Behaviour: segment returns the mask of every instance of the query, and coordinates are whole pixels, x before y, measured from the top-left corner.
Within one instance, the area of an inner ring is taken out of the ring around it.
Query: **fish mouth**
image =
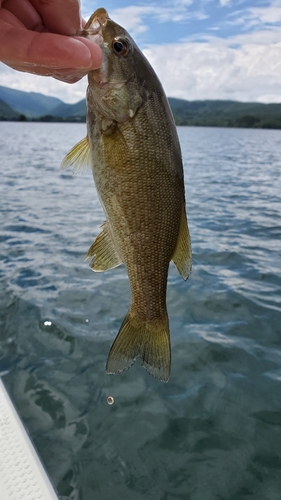
[[[101,89],[108,89],[113,88],[116,90],[121,90],[127,82],[126,80],[121,80],[123,81],[117,80],[107,80],[103,79],[101,74],[98,71],[97,73],[93,71],[92,73],[92,77],[94,81],[93,83],[98,87]]]
[[[95,43],[101,46],[103,44],[104,40],[103,36],[102,31],[106,24],[109,18],[107,11],[103,8],[98,8],[92,15],[87,22],[80,35],[89,38]]]
[[[108,86],[109,82],[110,81],[103,80],[100,74],[93,72],[92,77],[96,86],[102,89],[106,88]]]

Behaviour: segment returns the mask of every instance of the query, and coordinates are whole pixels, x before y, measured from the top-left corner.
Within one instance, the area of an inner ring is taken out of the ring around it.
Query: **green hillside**
[[[186,101],[181,99],[169,98],[170,105],[174,115],[177,125],[209,126],[232,127],[257,128],[281,128],[281,103],[275,104],[249,103],[245,103],[234,101],[211,100],[199,101]]]
[[[20,91],[15,89],[11,89],[6,87],[0,86],[0,99],[3,101],[20,114],[24,114],[27,118],[38,118],[44,114],[49,113],[51,109],[63,103],[60,99],[42,94],[41,93],[29,92]]]
[[[7,104],[2,100],[0,98],[0,119],[1,121],[12,120],[19,120],[20,116],[16,111],[15,111]]]
[[[174,98],[169,98],[170,105],[177,125],[227,127],[264,128],[281,129],[281,103],[274,104],[248,103],[233,101],[214,100],[190,101]],[[28,120],[51,121],[71,121],[76,122],[85,121],[86,109],[86,103],[84,99],[74,104],[67,104],[59,99],[39,93],[30,93],[7,88],[0,85],[0,120],[12,119],[10,120],[24,119],[24,115]]]
[[[82,99],[82,100],[74,104],[69,104],[63,103],[58,106],[57,106],[50,111],[50,114],[57,117],[67,118],[72,117],[85,117],[86,113],[86,103],[85,99]]]
[[[198,126],[238,127],[251,128],[274,128],[281,129],[281,104],[244,103],[233,101],[210,100],[200,101],[189,101],[173,98],[169,98],[169,102],[177,125]],[[52,110],[51,114],[56,117],[61,117],[66,120],[77,117],[85,120],[86,108],[85,98],[77,103],[72,105],[63,104]]]

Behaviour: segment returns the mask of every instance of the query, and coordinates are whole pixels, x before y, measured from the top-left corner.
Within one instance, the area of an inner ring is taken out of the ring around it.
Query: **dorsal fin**
[[[68,153],[63,160],[61,164],[61,170],[65,170],[72,166],[73,166],[73,174],[80,172],[91,172],[91,156],[88,135],[83,140],[79,141]]]

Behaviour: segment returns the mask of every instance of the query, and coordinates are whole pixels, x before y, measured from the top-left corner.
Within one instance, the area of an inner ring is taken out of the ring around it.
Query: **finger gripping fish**
[[[83,164],[90,163],[97,190],[106,215],[106,220],[99,235],[89,250],[87,256],[92,258],[90,266],[95,271],[106,271],[123,263],[126,267],[131,289],[131,305],[109,353],[106,369],[108,373],[118,373],[130,367],[138,356],[149,373],[159,380],[169,381],[171,358],[169,326],[166,304],[166,293],[169,262],[173,261],[183,279],[187,279],[191,270],[191,248],[186,216],[182,160],[175,124],[165,93],[154,71],[129,34],[109,18],[105,9],[100,8],[91,16],[84,29],[82,35],[99,43],[103,51],[102,67],[90,72],[88,76],[89,83],[87,91],[87,136],[70,151],[62,163],[62,169],[74,165],[74,169],[80,168]]]

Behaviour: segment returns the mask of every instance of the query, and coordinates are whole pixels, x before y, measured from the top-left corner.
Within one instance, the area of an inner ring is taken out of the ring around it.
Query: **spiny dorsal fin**
[[[189,276],[191,271],[192,263],[192,259],[191,244],[189,232],[187,222],[185,209],[185,205],[183,203],[181,218],[179,234],[176,248],[172,258],[172,260],[179,272],[183,279],[186,280]]]
[[[91,158],[88,135],[86,137],[75,145],[64,158],[61,164],[61,170],[65,170],[72,166],[73,166],[73,173],[84,172],[91,172]]]
[[[105,223],[101,227],[103,228],[102,232],[98,235],[94,242],[89,249],[87,254],[86,259],[93,257],[93,258],[90,264],[91,269],[97,272],[105,271],[119,266],[122,262],[115,249],[110,233],[108,229],[107,222],[103,222]]]

